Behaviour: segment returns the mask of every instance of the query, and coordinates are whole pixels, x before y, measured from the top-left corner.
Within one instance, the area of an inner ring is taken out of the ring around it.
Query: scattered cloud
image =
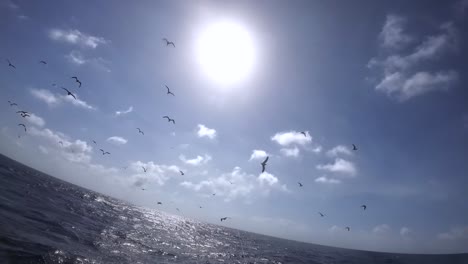
[[[355,165],[351,162],[340,158],[336,158],[334,162],[334,163],[327,164],[323,165],[317,165],[317,169],[322,170],[350,175],[350,176],[354,176],[356,174],[357,170]]]
[[[407,227],[402,227],[400,230],[400,234],[401,236],[406,238],[410,236],[412,232],[413,231],[409,228]]]
[[[307,132],[306,136],[305,136],[299,132],[294,131],[290,131],[288,132],[282,132],[276,133],[272,138],[271,136],[271,140],[277,142],[279,145],[284,146],[288,146],[292,144],[300,145],[304,145],[309,144],[312,142],[312,138]]]
[[[267,151],[254,149],[252,152],[251,156],[249,160],[249,161],[256,160],[261,160],[265,159],[268,155]]]
[[[285,156],[290,157],[299,157],[300,152],[299,148],[297,148],[296,146],[292,148],[283,148],[279,151]]]
[[[315,182],[320,183],[334,184],[338,184],[341,183],[341,180],[336,179],[327,177],[326,176],[322,176],[317,178],[316,177]]]
[[[111,72],[110,65],[111,63],[107,60],[101,57],[90,58],[86,58],[80,51],[74,50],[69,53],[69,54],[65,55],[65,58],[71,63],[75,65],[80,66],[86,64],[91,66],[95,68],[96,69],[101,70],[107,72]]]
[[[455,52],[458,45],[457,36],[457,32],[452,23],[448,23],[442,24],[439,28],[439,33],[435,35],[426,37],[423,41],[413,48],[411,53],[404,55],[398,53],[395,49],[400,48],[412,42],[415,38],[403,33],[406,19],[393,15],[389,15],[379,36],[382,41],[381,48],[385,56],[372,58],[368,63],[368,67],[372,69],[377,69],[382,72],[382,78],[376,84],[375,89],[388,95],[396,97],[399,101],[404,101],[416,96],[424,94],[433,91],[443,91],[448,89],[458,82],[459,77],[456,71],[450,69],[427,71],[433,68],[430,63],[442,57],[443,55]]]
[[[60,29],[51,29],[48,33],[50,38],[55,41],[64,42],[71,44],[78,45],[84,47],[95,49],[100,45],[108,44],[110,42],[102,37],[93,36],[83,33],[76,29],[70,29],[66,30]]]
[[[197,155],[197,157],[192,159],[187,159],[184,155],[180,155],[179,158],[179,159],[185,163],[190,165],[197,166],[204,164],[205,164],[211,160],[213,158],[209,155],[205,154],[204,156]]]
[[[372,232],[375,234],[380,235],[382,235],[388,233],[390,230],[391,229],[389,225],[385,224],[380,224],[382,225],[379,225],[373,228]]]
[[[215,129],[213,129],[209,128],[202,124],[198,124],[198,131],[197,133],[199,138],[204,137],[206,137],[210,139],[214,139],[217,135],[217,133]]]
[[[45,147],[41,145],[38,146],[38,147],[40,151],[44,154],[49,154],[49,152],[48,148]]]
[[[160,186],[164,185],[168,181],[172,175],[178,175],[180,168],[174,165],[166,166],[168,165],[160,165],[156,164],[152,161],[148,162],[137,161],[130,163],[129,170],[133,173],[130,178],[130,179],[134,187],[141,187],[146,186],[150,184],[155,183]],[[145,167],[146,172],[143,171],[142,167]]]
[[[133,106],[130,106],[127,110],[117,111],[115,113],[116,116],[124,115],[132,112],[133,110]]]
[[[117,136],[112,136],[107,139],[107,141],[116,145],[122,145],[127,143],[129,141],[125,139],[125,138]]]
[[[27,122],[28,122],[39,127],[43,127],[45,124],[45,123],[44,119],[38,116],[33,113],[30,113],[30,116],[25,118]]]
[[[19,15],[16,17],[21,20],[28,20],[29,18],[29,17],[23,14]]]
[[[455,227],[450,229],[450,231],[438,234],[438,236],[437,237],[442,240],[468,240],[468,226],[463,226],[465,227]]]
[[[4,0],[6,1],[1,1],[3,2],[2,4],[11,9],[18,9],[20,8],[16,3],[11,0]]]
[[[33,96],[49,105],[51,107],[57,106],[63,102],[67,102],[70,103],[75,106],[86,109],[91,110],[95,110],[96,108],[83,101],[79,98],[77,94],[75,94],[76,98],[75,100],[72,96],[63,95],[55,94],[45,89],[31,89],[31,93]]]
[[[333,148],[328,151],[327,150],[327,155],[331,157],[335,157],[339,155],[340,154],[350,155],[352,154],[351,150],[347,147],[343,145],[339,145]]]

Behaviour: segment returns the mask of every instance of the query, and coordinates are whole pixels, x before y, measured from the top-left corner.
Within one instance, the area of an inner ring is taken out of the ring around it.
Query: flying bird
[[[215,196],[216,194],[217,193],[213,193],[212,196]]]
[[[170,118],[169,116],[163,116],[163,118],[166,118],[168,122],[173,122],[173,124],[175,124],[175,120]]]
[[[163,203],[158,201],[157,204],[159,205],[163,205],[161,204]]]
[[[303,134],[306,138],[307,136],[306,132],[307,134],[307,132],[304,131],[299,133]]]
[[[167,38],[163,38],[163,39],[166,43],[166,46],[172,45],[175,49],[175,45],[171,40],[170,42]]]
[[[12,106],[19,106],[15,103],[10,101],[7,102],[10,104],[10,108]]]
[[[38,62],[45,65],[48,63],[46,61],[42,60]]]
[[[80,80],[75,76],[74,76],[70,78],[75,79],[75,82],[79,84],[79,88],[80,88],[82,84]]]
[[[139,128],[137,128],[138,132],[142,134],[143,136],[144,134],[144,132]]]
[[[8,66],[13,68],[16,69],[16,67],[11,63],[9,59],[6,59],[6,61],[7,61],[9,65]]]
[[[73,94],[67,89],[63,87],[60,87],[67,92],[67,95],[72,96],[75,100],[76,98],[74,94]]]
[[[346,227],[344,228],[348,230],[346,231],[350,231],[350,227]]]
[[[111,154],[110,152],[105,151],[102,149],[99,150],[102,152],[102,155]]]
[[[167,85],[164,86],[167,88],[167,94],[170,94],[174,96],[176,95],[172,93]]]
[[[361,207],[364,209],[362,210],[366,210],[367,206],[365,205],[361,205]]]
[[[199,206],[200,210],[202,207],[203,206]]]
[[[231,217],[224,217],[220,218],[220,220],[221,222],[226,220]]]
[[[91,141],[95,144],[96,144],[98,143],[94,140]]]
[[[185,175],[183,171],[179,170],[180,173],[183,177]]]
[[[63,142],[61,141],[59,141],[59,145],[60,143],[63,147]]]
[[[26,111],[21,110],[16,112],[17,113],[24,114],[28,114],[28,112]]]
[[[262,173],[265,171],[268,159],[269,159],[269,156],[267,156],[265,160],[261,163],[262,167]]]
[[[180,212],[179,208],[176,208],[176,210]]]
[[[23,126],[26,133],[27,131],[27,129],[25,125],[21,123],[22,124],[18,124],[18,126]]]
[[[357,150],[358,150],[355,144],[352,144],[353,148],[352,150],[356,151]]]
[[[146,174],[147,170],[146,168],[142,166],[143,169]]]
[[[303,187],[303,184],[300,182],[298,182],[299,187]]]
[[[322,217],[326,216],[322,213],[320,212],[318,212],[321,217]]]
[[[144,190],[143,191],[147,189],[143,188],[140,190]]]

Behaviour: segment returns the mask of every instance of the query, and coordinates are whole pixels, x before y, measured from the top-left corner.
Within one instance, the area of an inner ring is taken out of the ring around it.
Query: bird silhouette
[[[17,125],[19,126],[23,126],[24,127],[24,131],[27,132],[27,129],[25,125],[21,123]]]
[[[361,207],[364,209],[362,210],[366,210],[367,206],[365,205],[361,205]]]
[[[172,45],[175,49],[175,45],[174,42],[170,41],[166,38],[164,38],[162,39],[166,42],[166,46]]]
[[[183,177],[185,175],[183,171],[179,170],[180,173]]]
[[[221,222],[226,220],[231,217],[224,217],[220,218],[220,220]]]
[[[141,190],[145,191],[146,189],[145,188],[141,188]]]
[[[303,187],[303,184],[300,182],[298,182],[299,187]]]
[[[158,201],[157,204],[159,205],[163,205],[161,204],[163,203]]]
[[[9,59],[6,59],[6,61],[7,61],[9,65],[8,66],[13,68],[16,69],[16,67],[11,63]]]
[[[352,150],[356,151],[357,150],[358,150],[355,144],[352,144],[353,148]]]
[[[105,151],[102,149],[99,150],[102,152],[102,155],[111,154],[110,152]]]
[[[142,166],[143,169],[146,174],[147,170],[146,168]]]
[[[167,85],[164,86],[167,88],[167,94],[170,94],[174,96],[176,95],[172,93]]]
[[[75,100],[76,98],[76,96],[67,89],[63,87],[60,87],[67,92],[67,95],[72,96]]]
[[[318,212],[321,217],[322,217],[326,216],[322,213],[320,212]]]
[[[265,171],[266,167],[269,157],[268,155],[265,160],[261,163],[262,167],[262,173]]]
[[[61,141],[59,141],[59,145],[60,143],[63,147],[63,142]]]
[[[307,136],[307,135],[305,131],[299,133],[303,134],[306,138]]]
[[[215,196],[216,194],[217,193],[213,193],[212,196]]]
[[[11,108],[13,106],[18,106],[18,104],[10,101],[8,101],[8,102]]]
[[[97,142],[94,140],[92,140],[93,143],[97,145]]]
[[[177,211],[180,212],[179,208],[176,208]]]
[[[175,120],[170,118],[169,116],[163,116],[163,118],[166,118],[168,122],[173,122],[173,124],[175,124]]]
[[[199,206],[200,210],[202,207],[203,206]]]
[[[344,228],[348,230],[346,231],[350,231],[350,227],[346,227]]]
[[[24,114],[28,114],[28,112],[26,111],[21,110],[16,112],[17,113]]]
[[[139,128],[137,128],[138,132],[142,134],[143,136],[144,134],[144,132]]]
[[[42,60],[38,62],[45,65],[48,63],[46,61]]]
[[[75,76],[74,76],[70,78],[75,79],[75,82],[79,84],[79,88],[80,88],[82,84],[80,80]]]

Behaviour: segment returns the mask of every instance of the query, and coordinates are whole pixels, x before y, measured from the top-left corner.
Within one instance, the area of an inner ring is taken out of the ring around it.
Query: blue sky
[[[441,253],[467,252],[468,228],[467,186],[468,114],[466,83],[466,59],[468,1],[361,1],[350,3],[339,1],[235,1],[137,1],[52,1],[42,2],[1,0],[0,93],[3,103],[0,119],[0,152],[21,162],[73,183],[141,205],[218,224],[221,216],[233,217],[222,225],[276,236],[327,245],[379,251]],[[215,27],[221,28],[218,38],[208,37],[215,45],[203,38]],[[270,156],[266,172],[262,174],[260,163],[266,155]],[[23,119],[16,112],[23,109],[33,114]],[[64,93],[62,85],[78,96],[76,100]],[[174,41],[176,48],[166,46],[162,38]],[[70,76],[78,76],[83,85],[79,88]],[[163,119],[164,114],[175,118],[175,125]],[[166,95],[166,84],[176,96]],[[7,99],[19,104],[10,108]],[[100,148],[112,153],[103,157]],[[17,123],[26,123],[27,133]],[[17,67],[8,67],[7,58]],[[369,207],[365,212],[360,207],[363,203]],[[351,151],[353,142],[359,151]]]

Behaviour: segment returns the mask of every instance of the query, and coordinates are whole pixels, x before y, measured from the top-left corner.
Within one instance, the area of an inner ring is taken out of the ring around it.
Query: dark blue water
[[[0,263],[312,263],[370,264],[379,263],[414,263],[429,264],[436,263],[459,264],[468,264],[468,254],[448,255],[416,255],[377,253],[328,247],[274,238],[227,228],[153,210],[137,207],[110,197],[94,192],[54,178],[0,155]]]

